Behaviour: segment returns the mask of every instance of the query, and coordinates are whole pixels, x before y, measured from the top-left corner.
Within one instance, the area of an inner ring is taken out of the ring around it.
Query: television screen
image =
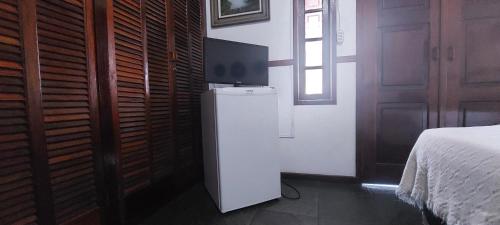
[[[210,38],[204,38],[204,59],[205,81],[212,83],[218,83],[242,85],[257,85],[268,86],[268,48],[269,47]]]

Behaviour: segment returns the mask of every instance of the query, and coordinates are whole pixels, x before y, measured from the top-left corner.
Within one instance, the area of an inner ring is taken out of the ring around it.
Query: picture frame
[[[241,24],[263,21],[270,20],[269,4],[269,0],[211,0],[211,27],[220,27]]]

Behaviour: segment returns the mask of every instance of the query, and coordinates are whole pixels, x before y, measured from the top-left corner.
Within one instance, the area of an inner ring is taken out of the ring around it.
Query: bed
[[[396,192],[399,198],[422,209],[427,209],[449,225],[500,225],[500,125],[491,126],[460,128],[443,128],[426,130],[420,136],[410,154],[399,186]]]

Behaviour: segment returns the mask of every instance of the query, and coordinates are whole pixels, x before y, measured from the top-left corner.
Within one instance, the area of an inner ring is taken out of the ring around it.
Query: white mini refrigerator
[[[280,176],[280,168],[278,156],[278,147],[279,143],[277,93],[275,89],[268,87],[249,88],[241,87],[228,87],[212,89],[202,94],[202,121],[205,186],[218,207],[223,213],[281,197]]]

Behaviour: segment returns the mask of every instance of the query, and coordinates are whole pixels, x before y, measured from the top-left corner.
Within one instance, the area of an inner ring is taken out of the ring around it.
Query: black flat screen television
[[[241,85],[251,85],[268,86],[268,47],[224,40],[209,38],[204,38],[204,62],[205,80],[210,83],[217,83]]]

